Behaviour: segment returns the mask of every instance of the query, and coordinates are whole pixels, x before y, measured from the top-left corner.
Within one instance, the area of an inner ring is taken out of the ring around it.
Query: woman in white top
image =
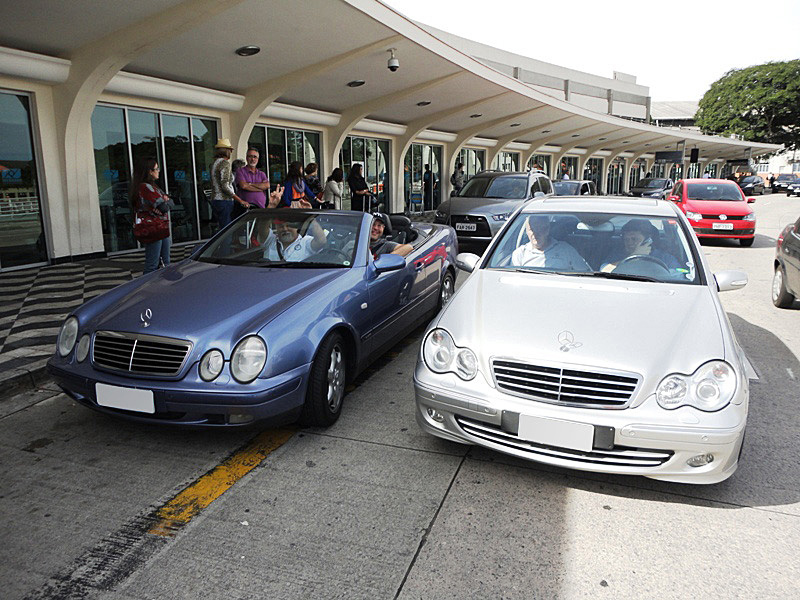
[[[324,189],[323,198],[323,202],[325,206],[337,209],[341,209],[342,205],[343,181],[343,169],[336,167],[327,179]]]

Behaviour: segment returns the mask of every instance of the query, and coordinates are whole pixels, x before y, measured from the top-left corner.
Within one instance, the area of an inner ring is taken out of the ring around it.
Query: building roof
[[[693,120],[699,108],[699,101],[663,101],[661,102],[652,102],[651,107],[651,115],[654,120]]]

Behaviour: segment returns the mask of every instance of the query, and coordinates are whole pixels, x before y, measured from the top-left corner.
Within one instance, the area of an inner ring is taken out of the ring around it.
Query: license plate
[[[712,229],[717,230],[732,230],[735,228],[734,227],[733,223],[713,223],[712,225]]]
[[[153,392],[149,390],[142,390],[97,383],[96,386],[96,399],[99,406],[144,413],[155,414]]]
[[[591,451],[593,447],[594,431],[594,425],[588,424],[520,414],[518,436],[528,441],[559,447],[583,451]]]
[[[475,232],[477,229],[477,224],[473,223],[456,223],[454,228],[458,231],[468,231]]]

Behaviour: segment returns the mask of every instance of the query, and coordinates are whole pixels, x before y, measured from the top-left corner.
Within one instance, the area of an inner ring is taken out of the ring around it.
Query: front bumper
[[[473,382],[456,381],[456,376],[433,374],[420,360],[415,372],[416,419],[421,428],[429,433],[454,442],[478,445],[525,459],[560,467],[601,473],[635,475],[681,483],[710,484],[725,480],[735,472],[744,436],[747,411],[747,380],[743,379],[734,402],[716,413],[704,413],[688,407],[667,411],[658,406],[652,395],[636,407],[620,410],[569,407],[511,396],[497,390],[479,374]],[[594,427],[594,441],[590,452],[523,440],[518,434],[520,414],[587,424]],[[686,463],[690,458],[711,453],[713,461],[703,466],[691,467]]]
[[[96,411],[138,422],[157,423],[180,426],[226,427],[247,425],[259,420],[271,425],[280,425],[292,422],[298,418],[305,399],[309,364],[267,379],[259,378],[249,384],[239,384],[224,373],[213,382],[170,381],[150,379],[131,378],[95,370],[88,364],[77,368],[54,357],[48,361],[47,369],[61,389],[77,402]],[[149,414],[100,406],[97,402],[96,387],[98,383],[127,388],[151,390],[153,394],[155,413]]]
[[[697,221],[690,220],[690,224],[698,238],[727,238],[740,239],[753,238],[755,234],[756,221],[747,221],[739,219],[735,220],[721,220],[704,219]],[[729,224],[733,225],[733,229],[723,230],[714,228],[714,223],[719,224]]]

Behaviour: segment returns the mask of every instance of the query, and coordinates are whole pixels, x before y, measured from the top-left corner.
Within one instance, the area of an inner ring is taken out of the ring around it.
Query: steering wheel
[[[341,250],[333,248],[327,248],[316,254],[312,255],[303,261],[316,262],[312,259],[318,258],[322,256],[333,254],[339,256],[342,260],[342,265],[346,262],[350,261],[351,255]]]
[[[641,254],[629,256],[619,262],[612,272],[616,272],[621,267],[627,263],[639,260],[653,263],[668,273],[669,273],[669,268],[662,260],[652,256]]]

